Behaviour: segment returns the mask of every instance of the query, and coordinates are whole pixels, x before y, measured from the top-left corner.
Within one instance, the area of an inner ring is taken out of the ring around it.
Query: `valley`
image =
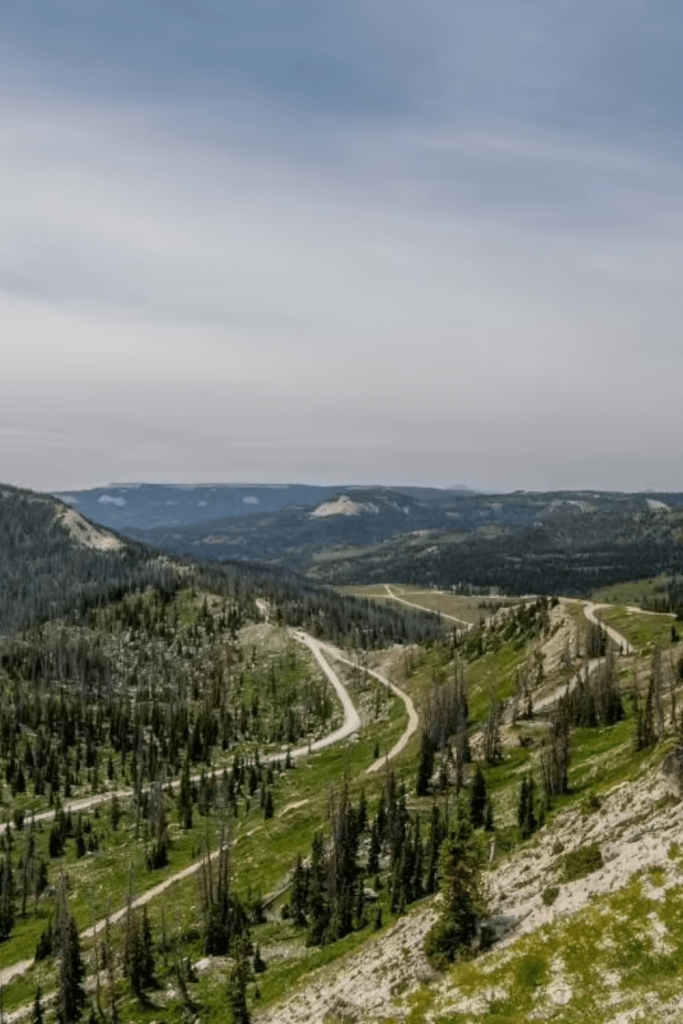
[[[512,594],[540,593],[586,597],[597,589],[677,571],[681,565],[683,533],[683,494],[581,491],[482,493],[461,489],[366,487],[333,487],[217,485],[179,488],[168,485],[123,485],[64,495],[71,505],[104,526],[173,554],[220,561],[254,562],[338,587],[383,586],[389,580],[433,590]]]
[[[51,542],[69,573],[72,588],[54,615],[28,618],[0,638],[0,932],[0,1015],[9,1020],[60,1017],[66,985],[73,984],[79,1016],[105,1021],[217,1021],[341,1024],[540,1020],[625,1022],[646,1006],[653,1020],[680,1020],[675,985],[683,936],[683,863],[679,848],[683,762],[683,646],[678,629],[676,577],[611,586],[588,598],[462,593],[389,581],[325,592],[252,569],[178,561],[97,531],[69,528],[59,507],[20,493],[0,511],[20,522],[29,500],[64,531]],[[434,954],[434,926],[446,913],[449,878],[446,851],[461,828],[482,883],[474,931],[454,952]],[[44,534],[23,532],[18,557],[40,564]],[[81,968],[65,979],[67,934]],[[20,579],[8,547],[6,580]],[[82,592],[73,566],[88,565]]]

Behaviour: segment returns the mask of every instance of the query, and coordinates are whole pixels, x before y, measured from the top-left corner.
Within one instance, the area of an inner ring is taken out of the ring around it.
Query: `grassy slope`
[[[383,780],[363,777],[377,740],[387,750],[403,729],[404,715],[401,704],[393,701],[389,721],[366,725],[358,742],[329,750],[301,763],[279,781],[275,789],[276,818],[265,823],[258,806],[234,823],[236,887],[244,894],[249,888],[267,893],[283,882],[298,852],[307,853],[313,833],[325,823],[328,792],[348,774],[355,795],[364,785],[372,808]],[[573,1002],[555,1012],[554,1020],[589,1021],[601,990],[588,984],[582,964],[598,963],[611,971],[609,943],[603,951],[598,938],[607,933],[593,924],[593,915],[613,916],[620,907],[625,933],[630,934],[643,907],[632,888],[608,898],[598,906],[585,909],[553,931],[519,939],[512,954],[488,954],[486,960],[456,967],[447,982],[463,993],[492,987],[490,977],[497,979],[483,1019],[499,1022],[525,1019],[554,970],[554,958],[573,946],[586,951],[566,965]],[[549,818],[549,828],[559,814],[640,773],[654,758],[634,752],[633,721],[629,718],[612,729],[576,730],[572,741],[571,792],[556,804]],[[271,967],[259,980],[260,1006],[280,997],[316,967],[335,961],[370,938],[370,927],[322,950],[305,950],[301,933],[275,919],[254,932]],[[512,695],[516,671],[525,663],[534,640],[509,641],[473,660],[467,669],[471,715],[474,725],[484,719],[492,689],[501,700]],[[539,748],[511,745],[501,766],[486,768],[487,781],[494,798],[500,831],[499,858],[519,842],[514,824],[519,779],[526,770],[538,764]],[[391,678],[410,691],[419,707],[426,700],[436,678],[444,678],[454,670],[447,648],[391,654]],[[195,960],[200,956],[199,943],[191,931],[198,922],[197,878],[189,878],[151,906],[152,926],[159,935],[163,904],[168,929],[187,933],[186,949]],[[225,969],[203,974],[195,990],[204,1007],[202,1020],[223,1020]],[[644,651],[672,620],[643,616],[632,624],[630,639]],[[14,983],[6,992],[5,1005],[17,1005],[30,998],[36,978],[49,989],[49,971],[42,966],[30,977]],[[683,918],[675,908],[681,886],[676,880],[679,862],[675,857],[671,864],[666,906],[672,921],[672,941],[683,941],[675,929],[683,928]],[[440,1013],[433,986],[412,995],[409,1020],[422,1021],[428,1008]],[[666,963],[657,961],[650,974],[634,987],[634,1006],[646,987],[667,991]],[[418,743],[414,742],[396,767],[412,791]],[[158,1019],[159,1006],[144,1011],[134,1003],[123,1001],[122,1020]],[[126,855],[122,850],[106,886],[124,893]],[[76,910],[86,924],[87,885],[76,885]],[[629,616],[622,608],[601,613],[620,630]],[[174,863],[185,862],[192,850],[180,841],[173,853]],[[411,801],[411,808],[428,813],[432,797]],[[450,1008],[442,1021],[472,1020]],[[580,626],[584,619],[579,606],[570,606],[569,612]],[[168,1022],[182,1018],[171,1006],[163,1012]],[[20,948],[33,952],[27,938]],[[588,938],[578,940],[588,928]]]
[[[439,1023],[481,1020],[510,1024],[527,1018],[532,1009],[556,1021],[598,1021],[606,998],[625,1009],[658,1005],[673,995],[672,979],[680,966],[678,953],[652,951],[657,935],[642,936],[642,915],[651,914],[668,929],[668,943],[674,951],[683,947],[683,871],[674,847],[669,867],[651,875],[666,897],[659,903],[639,877],[624,878],[624,890],[597,899],[575,915],[518,940],[504,951],[489,953],[481,960],[456,966],[443,984],[423,986],[405,1000],[396,999],[397,1018],[422,1023],[426,1014]],[[634,726],[631,701],[626,697],[626,719],[612,728],[575,730],[572,735],[572,758],[569,793],[555,803],[546,823],[550,834],[561,816],[575,808],[596,806],[612,788],[641,777],[654,777],[670,742],[650,753],[636,753],[633,741]],[[471,714],[475,722],[484,716],[491,687],[500,699],[509,696],[515,671],[527,657],[529,644],[508,644],[475,660],[468,669]],[[516,845],[514,822],[519,781],[525,770],[538,765],[538,748],[511,747],[501,765],[486,769],[487,782],[494,797],[501,834],[501,865],[509,855],[504,850],[509,844]],[[393,678],[424,700],[433,679],[449,669],[437,651],[421,653],[410,669],[401,672],[401,662],[394,666]],[[667,638],[671,619],[642,616],[647,624],[633,623],[629,635],[641,656],[650,654],[653,637]],[[619,629],[628,615],[623,607],[605,613]],[[580,605],[567,609],[583,632],[585,621]],[[472,1012],[457,1012],[462,996],[473,997]],[[624,663],[621,673],[627,690],[631,673]],[[430,798],[411,804],[426,809]],[[554,985],[561,967],[562,989]],[[534,840],[519,846],[520,850],[533,846]],[[665,1019],[654,1014],[649,1020]]]

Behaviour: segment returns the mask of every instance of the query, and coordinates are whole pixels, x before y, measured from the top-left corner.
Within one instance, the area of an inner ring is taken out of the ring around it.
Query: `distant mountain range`
[[[276,512],[288,507],[312,509],[343,494],[349,494],[355,502],[363,503],[362,492],[391,495],[395,491],[387,488],[369,488],[357,485],[245,484],[218,484],[174,485],[141,483],[137,484],[118,484],[86,490],[53,493],[56,497],[96,522],[119,531],[152,529],[160,527],[184,527],[226,518],[234,518]],[[400,495],[431,505],[448,504],[452,498],[473,492],[459,486],[447,490],[413,487],[401,488]]]
[[[537,493],[524,491],[495,495],[454,488],[281,485],[121,485],[57,495],[92,521],[171,552],[207,559],[257,562],[303,573],[324,583],[361,583],[389,580],[444,586],[500,587],[511,591],[585,593],[604,583],[678,570],[683,556],[683,494],[580,491]]]

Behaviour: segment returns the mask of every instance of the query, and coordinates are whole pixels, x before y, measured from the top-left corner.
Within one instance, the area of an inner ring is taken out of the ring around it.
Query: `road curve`
[[[381,761],[376,761],[366,769],[366,774],[373,774],[381,769],[387,762],[392,760],[404,750],[411,738],[417,731],[419,727],[419,715],[410,696],[403,690],[380,673],[365,666],[361,666],[350,660],[337,648],[325,643],[320,643],[321,647],[327,651],[332,657],[356,669],[360,669],[378,681],[402,700],[408,715],[408,724],[402,735],[394,746]]]
[[[344,721],[342,726],[327,736],[290,752],[290,756],[301,757],[341,741],[358,730],[362,723],[346,689],[320,653],[321,643],[301,630],[292,630],[291,634],[295,639],[309,647],[338,696],[344,710]],[[121,799],[130,799],[134,794],[134,790],[127,788],[78,798],[62,803],[65,813],[76,813],[110,801],[114,797]],[[55,810],[45,810],[32,815],[28,812],[26,816],[27,821],[31,818],[36,822],[50,821],[55,815]],[[274,761],[282,758],[282,753],[271,753],[260,758],[264,762]],[[191,776],[191,781],[199,782],[202,777],[200,773]],[[172,788],[177,784],[177,780],[170,780],[166,785]]]
[[[360,729],[361,725],[360,717],[354,705],[346,688],[323,656],[322,649],[335,650],[327,645],[305,633],[300,631],[292,631],[292,636],[309,648],[331,684],[335,690],[344,710],[344,722],[337,730],[319,740],[313,742],[309,745],[290,751],[290,756],[302,756],[309,752],[321,750],[349,737]]]
[[[633,647],[625,637],[612,627],[608,626],[597,617],[595,613],[597,609],[611,606],[570,598],[561,598],[562,603],[578,603],[582,605],[585,617],[591,622],[605,629],[609,637],[617,646],[622,654],[629,655],[633,653]],[[586,668],[590,676],[603,662],[605,658],[599,657],[590,659],[567,682],[550,694],[534,702],[534,709],[538,711],[544,710],[555,703],[563,693],[568,693],[577,685]]]
[[[291,757],[303,757],[310,753],[327,748],[347,738],[357,732],[361,726],[361,720],[346,688],[323,656],[321,649],[327,646],[302,631],[292,631],[293,638],[308,646],[337,694],[344,711],[344,721],[340,727],[326,736],[289,752]],[[141,906],[160,895],[176,882],[200,871],[202,859],[181,870],[133,900],[133,907]],[[76,812],[110,800],[114,795],[120,798],[131,798],[134,791],[127,789],[76,799],[64,805],[65,811]],[[33,965],[34,959],[28,959],[0,969],[0,987],[8,984],[10,980],[22,974]],[[80,933],[82,938],[90,938],[106,924],[104,919]],[[267,754],[261,758],[262,764],[282,759],[282,752]],[[115,911],[109,917],[110,923],[116,923],[125,915],[127,907]],[[44,821],[53,818],[55,812],[51,810],[36,814],[34,821]],[[402,691],[379,677],[381,681],[401,695]],[[191,777],[197,782],[201,776]],[[394,749],[398,752],[398,743]],[[393,750],[389,756],[395,756]],[[217,851],[210,858],[217,856]]]
[[[633,653],[633,647],[625,637],[612,627],[609,626],[596,616],[595,612],[599,609],[612,607],[608,604],[598,604],[591,602],[584,603],[584,616],[591,622],[599,626],[605,630],[610,638],[621,650],[623,654],[628,655]]]

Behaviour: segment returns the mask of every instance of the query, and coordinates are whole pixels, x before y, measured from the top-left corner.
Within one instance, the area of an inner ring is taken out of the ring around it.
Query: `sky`
[[[681,464],[683,353],[683,6],[676,0],[341,0],[6,0],[0,12],[0,481],[43,490],[72,489],[116,481],[464,484],[493,490],[586,488],[683,491]]]

